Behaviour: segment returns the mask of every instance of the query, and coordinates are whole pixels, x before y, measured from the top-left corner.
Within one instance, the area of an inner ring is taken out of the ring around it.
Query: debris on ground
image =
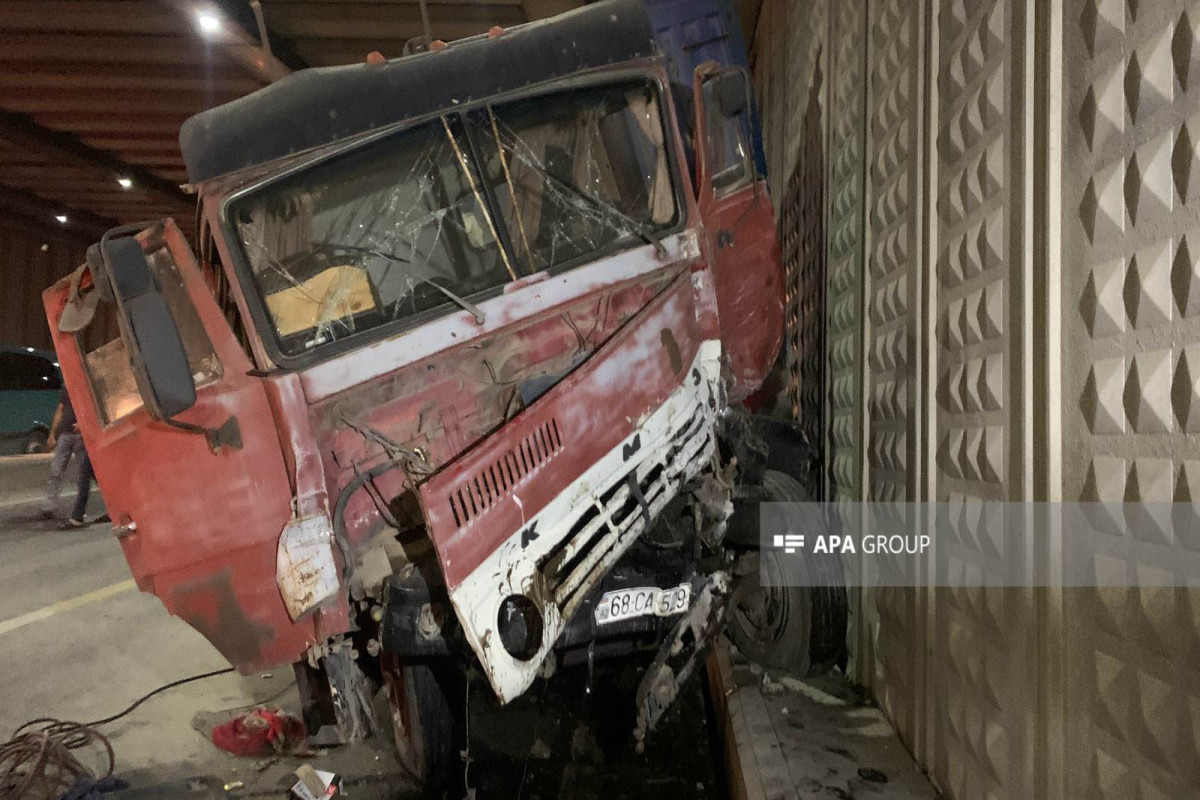
[[[570,749],[571,762],[579,763],[601,763],[604,759],[603,753],[597,741],[591,726],[584,724],[577,727],[572,734]]]
[[[272,711],[264,708],[255,708],[214,727],[211,732],[211,740],[218,748],[238,756],[265,756],[281,753],[293,753],[307,748],[305,727],[302,721],[278,708]]]
[[[783,694],[786,690],[785,684],[772,680],[769,675],[763,673],[761,685],[762,690],[765,695],[772,696]]]
[[[340,776],[332,772],[317,770],[305,763],[294,771],[297,781],[290,789],[289,796],[295,800],[320,800],[324,798],[333,798],[341,796],[342,787]]]
[[[739,789],[764,791],[767,797],[845,800],[937,800],[937,793],[917,767],[878,708],[864,703],[865,695],[840,673],[805,678],[772,670],[770,676],[754,673],[749,664],[733,665],[722,645],[717,647],[709,674],[725,697],[731,729],[747,732],[749,736],[736,736],[733,745],[745,784],[732,790],[736,797]]]
[[[551,756],[551,748],[542,738],[537,738],[531,748],[530,753],[531,756],[540,760],[548,760]]]
[[[811,684],[791,676],[783,676],[776,685],[780,686],[780,691],[786,689],[801,695],[819,704],[835,707],[840,707],[848,705],[846,701],[816,687]],[[767,691],[766,682],[767,678],[764,678],[764,690]],[[778,692],[768,691],[767,694],[775,694]]]
[[[875,783],[888,783],[888,776],[880,770],[866,767],[860,767],[857,772],[859,776],[864,780]]]

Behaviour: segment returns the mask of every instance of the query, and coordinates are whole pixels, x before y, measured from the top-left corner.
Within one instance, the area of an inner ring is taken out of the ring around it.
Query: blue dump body
[[[692,77],[695,67],[707,61],[716,61],[722,64],[748,66],[747,48],[739,19],[730,0],[642,0],[653,24],[656,41],[666,56],[681,125],[688,126],[692,117]],[[760,176],[766,176],[766,163],[757,108],[752,110],[755,157]],[[688,163],[694,162],[689,141]]]

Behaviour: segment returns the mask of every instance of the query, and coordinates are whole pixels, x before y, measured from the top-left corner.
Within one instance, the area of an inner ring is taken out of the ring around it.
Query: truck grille
[[[460,529],[478,517],[506,496],[526,478],[543,465],[562,449],[563,442],[556,419],[552,418],[531,432],[514,447],[506,451],[498,458],[480,469],[449,495],[449,503],[455,523]]]
[[[712,459],[715,446],[711,413],[703,405],[696,405],[685,424],[676,429],[666,445],[639,462],[594,500],[594,504],[575,521],[562,541],[541,560],[539,567],[565,620],[571,618],[589,589],[607,571],[611,564],[653,521],[671,498]]]

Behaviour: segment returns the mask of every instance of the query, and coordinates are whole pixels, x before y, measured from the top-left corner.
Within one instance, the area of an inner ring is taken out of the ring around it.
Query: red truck
[[[638,0],[612,0],[544,21],[388,62],[306,70],[184,123],[180,144],[199,203],[195,248],[171,220],[115,228],[90,250],[86,265],[43,295],[58,355],[110,514],[135,579],[244,672],[295,663],[310,734],[317,742],[350,741],[372,732],[371,696],[386,689],[401,757],[433,785],[458,757],[465,674],[478,669],[505,703],[560,665],[649,648],[659,650],[638,695],[639,736],[654,725],[722,616],[736,553],[724,539],[736,484],[746,480],[729,422],[772,369],[781,342],[785,295],[773,211],[751,151],[749,82],[745,69],[702,65],[693,77],[695,120],[679,121],[649,21]],[[92,350],[76,334],[101,315],[116,315],[120,336]],[[681,130],[699,143],[690,173]]]

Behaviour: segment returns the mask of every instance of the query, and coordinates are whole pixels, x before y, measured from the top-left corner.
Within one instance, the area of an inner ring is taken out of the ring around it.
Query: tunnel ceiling
[[[188,116],[258,89],[289,70],[357,62],[374,49],[389,57],[400,56],[407,41],[422,34],[421,8],[417,2],[334,0],[263,0],[261,6],[271,54],[260,48],[259,23],[248,0],[197,2],[189,0],[4,0],[0,5],[0,211],[95,238],[111,225],[170,215],[190,232],[195,202],[179,187],[187,180],[178,145],[178,128]],[[556,14],[580,4],[575,0],[429,0],[427,6],[433,37],[450,40],[484,32],[493,24],[510,26]]]

